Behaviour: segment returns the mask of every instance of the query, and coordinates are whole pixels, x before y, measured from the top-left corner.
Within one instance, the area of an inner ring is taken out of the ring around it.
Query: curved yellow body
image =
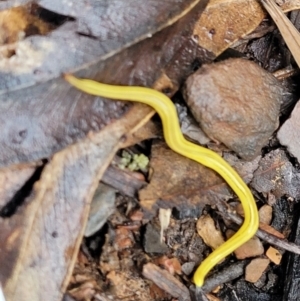
[[[202,286],[205,278],[209,271],[223,259],[254,236],[258,228],[259,220],[257,209],[252,193],[244,182],[234,169],[220,156],[216,153],[210,150],[190,142],[185,139],[181,132],[176,110],[175,106],[169,98],[163,94],[155,90],[149,88],[128,86],[116,86],[99,83],[95,81],[86,79],[79,79],[71,75],[66,75],[65,78],[69,83],[80,90],[93,95],[119,100],[133,101],[143,103],[152,107],[159,115],[162,121],[165,140],[169,147],[174,151],[203,165],[212,169],[222,176],[223,178],[237,195],[242,203],[245,217],[244,222],[238,232],[217,249],[210,254],[201,264],[197,269],[194,275],[193,279],[196,286]]]

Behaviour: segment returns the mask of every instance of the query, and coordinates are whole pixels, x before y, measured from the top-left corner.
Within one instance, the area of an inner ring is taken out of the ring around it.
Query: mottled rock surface
[[[234,151],[241,157],[247,160],[251,160],[260,154],[261,148],[266,145],[269,139],[278,126],[278,121],[280,105],[284,88],[275,77],[252,62],[244,59],[230,59],[215,64],[205,65],[187,79],[184,91],[185,98],[195,118],[199,123],[204,132],[211,138],[216,141],[221,142]]]

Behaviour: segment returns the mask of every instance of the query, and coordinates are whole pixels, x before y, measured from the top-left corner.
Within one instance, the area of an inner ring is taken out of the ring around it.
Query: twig
[[[144,277],[152,281],[159,287],[163,290],[170,294],[172,296],[179,299],[179,301],[190,301],[190,294],[186,286],[172,275],[168,272],[165,270],[163,270],[154,264],[150,263],[148,263],[143,266],[143,272],[142,272]]]
[[[231,281],[243,275],[246,264],[250,262],[245,260],[246,261],[239,261],[230,265],[219,272],[215,273],[210,277],[205,280],[205,283],[202,289],[205,293],[211,292],[213,290],[220,285]]]
[[[201,287],[195,287],[195,285],[191,285],[193,286],[190,286],[190,290],[191,298],[192,301],[209,301],[209,300],[204,292]]]
[[[295,244],[279,238],[267,232],[260,229],[256,232],[256,236],[267,242],[272,245],[277,247],[294,253],[300,255],[300,246],[299,246]],[[217,205],[219,211],[223,218],[230,220],[239,225],[241,225],[243,221],[241,217],[236,214],[232,213],[235,210],[228,210],[228,209],[225,204],[219,202]]]

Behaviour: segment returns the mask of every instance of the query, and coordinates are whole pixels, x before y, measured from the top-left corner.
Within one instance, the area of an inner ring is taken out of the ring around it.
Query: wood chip
[[[271,223],[272,217],[272,207],[268,205],[263,205],[259,210],[259,218],[260,222],[269,225]]]
[[[171,209],[166,209],[160,208],[159,211],[159,218],[161,230],[160,231],[160,238],[161,244],[163,241],[163,237],[164,229],[165,231],[168,227],[170,222],[171,213]]]
[[[261,258],[256,258],[251,261],[249,265],[247,265],[246,270],[245,279],[249,282],[254,283],[258,281],[268,266],[270,262],[270,260],[269,259]]]
[[[282,233],[278,231],[274,228],[266,224],[262,223],[260,223],[259,226],[260,229],[264,231],[281,239],[285,239],[285,237]]]
[[[213,250],[216,249],[224,243],[224,239],[220,230],[215,227],[215,223],[213,219],[209,216],[211,215],[205,215],[207,216],[202,216],[198,219],[196,227],[199,235],[204,241],[207,245],[211,247]]]
[[[130,214],[129,218],[133,221],[142,221],[144,215],[142,211],[138,209],[136,210],[135,210]]]
[[[167,256],[163,256],[158,258],[153,262],[165,268],[169,273],[173,275],[176,274],[181,275],[182,273],[181,265],[178,259],[174,257],[172,258],[168,258]]]
[[[134,240],[132,232],[124,227],[120,227],[116,229],[116,233],[114,241],[114,245],[116,250],[119,251],[132,247],[134,243]]]
[[[254,237],[233,252],[238,259],[243,259],[251,257],[259,256],[263,254],[264,253],[264,249],[262,244],[258,237]],[[227,230],[226,233],[227,238],[229,238],[233,236],[235,232],[231,230]]]
[[[182,301],[190,301],[190,296],[189,292],[187,288],[182,282],[178,280],[168,272],[165,270],[160,269],[160,268],[152,263],[149,263],[143,266],[143,276],[152,281],[159,287],[170,294],[172,296]]]
[[[282,257],[282,254],[276,249],[272,247],[269,247],[268,251],[267,249],[266,255],[271,261],[277,265],[279,265],[281,261]]]
[[[146,283],[145,279],[138,277],[130,272],[126,271],[116,271],[112,270],[107,275],[107,281],[108,279],[112,290],[113,290],[115,299],[120,300],[120,299],[125,301],[132,300],[151,300],[151,293],[149,287]],[[90,300],[88,299],[82,299],[85,300]]]
[[[137,175],[141,175],[142,176],[143,175],[139,173],[121,169],[111,165],[105,172],[101,181],[106,184],[113,187],[121,193],[128,196],[133,197],[135,197],[140,189],[147,184],[143,178],[138,178]]]

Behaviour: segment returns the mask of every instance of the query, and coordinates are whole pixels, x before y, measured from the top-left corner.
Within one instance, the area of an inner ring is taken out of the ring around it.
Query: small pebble
[[[163,254],[167,252],[168,248],[166,244],[160,240],[160,230],[154,227],[152,224],[148,223],[146,227],[146,229],[144,237],[144,246],[145,252],[150,253]]]
[[[110,215],[114,212],[115,208],[115,204],[116,192],[112,187],[102,183],[100,183],[96,191],[91,204],[91,207],[87,224],[85,231],[85,236],[90,237],[103,227]]]
[[[195,262],[187,262],[183,264],[181,268],[183,273],[188,276],[191,275],[192,271],[193,272],[195,266]]]

